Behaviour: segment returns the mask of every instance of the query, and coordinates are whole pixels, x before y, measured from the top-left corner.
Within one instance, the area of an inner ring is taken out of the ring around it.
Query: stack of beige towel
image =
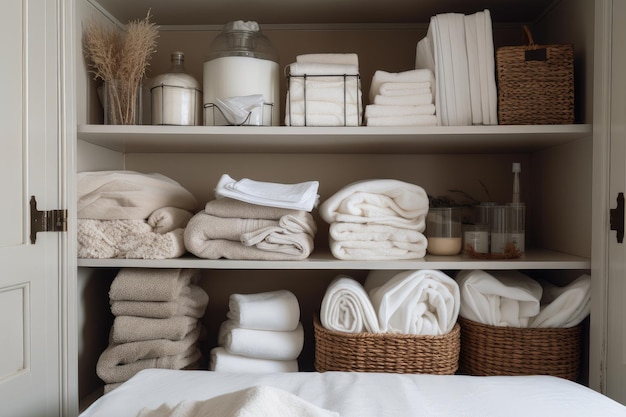
[[[184,243],[187,250],[198,257],[209,259],[278,260],[297,260],[307,258],[313,250],[316,224],[311,214],[307,211],[257,205],[229,198],[218,198],[207,203],[204,210],[196,214],[189,222],[184,233]]]
[[[365,124],[369,126],[432,126],[437,125],[437,121],[434,96],[435,80],[433,72],[429,69],[416,69],[402,72],[394,73],[378,70],[373,75],[369,94],[370,104],[365,107]]]
[[[300,309],[298,300],[292,292],[285,290],[277,290],[253,294],[231,294],[229,301],[228,319],[222,323],[218,335],[218,346],[211,350],[209,369],[214,371],[233,372],[298,372],[297,359],[302,350],[304,342],[304,333],[300,318]]]
[[[177,182],[163,175],[155,173],[147,174],[131,171],[98,171],[79,173],[77,181],[78,197],[77,233],[79,258],[120,258],[143,259],[162,259],[179,257],[185,253],[183,241],[183,230],[197,208],[197,202],[194,196]]]
[[[428,212],[429,204],[428,196],[422,187],[395,179],[361,180],[345,186],[321,204],[319,210],[321,217],[330,224],[329,231],[329,241],[332,254],[338,259],[351,260],[398,260],[424,258],[427,245],[427,240],[423,233],[425,229],[425,218]]]
[[[105,392],[112,390],[141,370],[149,368],[180,369],[191,367],[199,363],[202,357],[199,345],[203,331],[203,327],[199,320],[204,314],[208,303],[208,296],[204,290],[196,285],[198,271],[189,269],[155,269],[125,268],[120,270],[111,285],[109,294],[110,298],[111,310],[115,317],[110,334],[109,345],[101,355],[96,366],[97,375],[105,382]]]

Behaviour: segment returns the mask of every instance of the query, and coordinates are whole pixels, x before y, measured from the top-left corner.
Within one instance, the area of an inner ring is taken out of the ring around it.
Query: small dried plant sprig
[[[105,81],[105,99],[109,114],[111,124],[133,124],[135,119],[136,104],[138,97],[140,83],[145,74],[152,56],[156,49],[158,34],[158,28],[155,24],[150,22],[151,14],[149,10],[146,18],[129,22],[125,32],[121,33],[114,28],[107,28],[92,22],[86,27],[84,40],[85,54],[90,60],[94,79],[101,79]]]

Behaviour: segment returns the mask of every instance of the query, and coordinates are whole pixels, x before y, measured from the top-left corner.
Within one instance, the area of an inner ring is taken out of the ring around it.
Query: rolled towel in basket
[[[380,329],[376,313],[367,293],[361,283],[349,277],[340,275],[333,280],[327,288],[321,303],[320,316],[320,322],[325,328],[336,331],[351,333],[369,332],[372,333],[380,333]]]
[[[304,344],[304,331],[301,323],[292,331],[282,331],[249,329],[238,326],[237,323],[231,320],[226,320],[221,324],[218,335],[218,345],[225,348],[230,353],[243,356],[263,359],[282,360],[293,360],[297,359],[301,352]]]
[[[463,270],[456,275],[456,279],[461,291],[461,302],[460,315],[465,318],[480,323],[495,326],[528,327],[531,318],[536,316],[540,310],[540,302],[542,295],[542,287],[537,281],[518,271],[493,271],[487,272],[483,270]]]
[[[210,357],[209,370],[220,372],[234,372],[257,373],[290,372],[298,372],[299,369],[297,360],[289,360],[283,361],[279,360],[255,358],[232,354],[222,347],[215,347],[210,352]]]
[[[208,294],[200,287],[191,283],[189,293],[182,294],[178,299],[171,301],[148,301],[114,300],[111,301],[111,311],[114,316],[129,316],[159,318],[167,318],[177,316],[186,316],[200,318],[204,315],[209,299]]]
[[[190,290],[189,285],[197,281],[198,269],[160,269],[138,268],[122,268],[117,274],[110,287],[109,294],[109,299],[114,300],[151,301],[175,301],[184,294],[188,294]]]
[[[229,298],[229,310],[226,316],[240,327],[252,329],[283,331],[292,331],[296,329],[300,322],[300,308],[298,300],[292,292],[287,290],[277,290],[251,294],[231,294]]]
[[[423,270],[396,272],[398,271],[379,271],[369,272],[364,285],[367,290],[373,305],[378,314],[381,331],[391,333],[426,335],[441,335],[448,334],[457,322],[460,305],[460,296],[458,284],[449,276],[439,270]]]
[[[579,324],[590,314],[591,276],[587,274],[583,274],[569,284],[562,287],[552,284],[548,282],[542,283],[543,291],[541,302],[541,308],[538,315],[530,319],[529,327],[554,328],[562,328],[573,327]]]

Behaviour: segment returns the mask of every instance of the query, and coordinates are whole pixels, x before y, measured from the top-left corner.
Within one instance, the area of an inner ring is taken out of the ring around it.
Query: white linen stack
[[[226,320],[221,325],[218,334],[217,346],[211,350],[209,369],[214,371],[231,372],[298,372],[297,360],[302,350],[304,342],[304,333],[300,318],[299,302],[293,293],[287,290],[277,290],[253,294],[231,294],[229,301],[229,309]]]
[[[432,69],[417,69],[396,73],[377,70],[373,75],[369,94],[370,104],[366,106],[364,116],[365,124],[369,126],[428,126],[437,125],[437,121],[434,97],[435,79]]]
[[[518,271],[499,271],[467,270],[458,272],[456,279],[461,291],[461,300],[460,315],[465,318],[480,323],[494,326],[527,327],[572,327],[579,324],[590,314],[590,292],[591,276],[584,274],[565,286],[557,286],[547,282],[535,280]]]
[[[474,124],[491,125],[497,124],[497,94],[495,76],[495,58],[490,10],[486,10],[470,15],[451,13],[439,14],[431,17],[427,35],[417,43],[415,68],[427,68],[432,70],[436,78],[435,100],[436,112],[439,125],[470,125]]]
[[[162,259],[179,257],[185,253],[183,238],[184,229],[197,207],[197,202],[194,196],[177,182],[160,174],[144,174],[132,171],[100,171],[79,173],[77,178],[78,198],[77,230],[78,250],[78,258],[109,258]]]
[[[370,271],[363,285],[350,277],[339,276],[329,285],[323,298],[320,313],[321,324],[327,329],[350,333],[358,333],[362,332],[425,335],[445,335],[452,330],[457,321],[460,307],[460,292],[456,281],[441,271],[433,270],[381,271]]]
[[[358,56],[353,53],[322,53],[298,55],[295,62],[288,66],[288,91],[286,96],[285,125],[290,126],[361,126],[363,112],[361,87],[360,85]]]
[[[345,186],[321,204],[319,211],[322,218],[329,223],[329,243],[332,254],[338,259],[351,260],[397,260],[423,258],[426,252],[427,240],[423,233],[425,229],[425,218],[428,212],[429,204],[428,196],[421,186],[394,179],[376,179],[356,182]]]
[[[197,271],[190,269],[158,269],[122,268],[111,284],[109,295],[112,313],[116,316],[110,333],[109,345],[100,356],[96,366],[97,375],[105,382],[105,391],[111,391],[141,370],[150,368],[181,369],[197,365],[202,357],[199,344],[203,334],[203,327],[199,320],[204,315],[209,299],[205,291],[196,284]]]

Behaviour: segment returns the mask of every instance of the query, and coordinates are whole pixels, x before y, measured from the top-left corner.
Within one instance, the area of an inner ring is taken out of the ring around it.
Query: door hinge
[[[31,195],[30,204],[30,238],[31,244],[35,244],[37,232],[63,232],[67,231],[67,209],[58,209],[46,211],[41,211],[37,210],[37,202],[35,197]]]
[[[610,209],[610,230],[616,230],[617,234],[617,243],[623,243],[624,233],[624,193],[620,192],[617,198],[617,207],[614,209]]]

